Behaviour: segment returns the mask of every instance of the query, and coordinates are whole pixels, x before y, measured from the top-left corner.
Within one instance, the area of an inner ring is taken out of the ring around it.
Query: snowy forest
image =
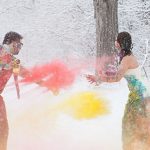
[[[9,31],[13,31],[20,32],[24,37],[24,46],[22,51],[19,56],[22,60],[25,65],[31,65],[49,60],[56,57],[62,58],[70,53],[74,53],[78,57],[83,57],[89,55],[96,55],[96,34],[94,14],[93,1],[91,0],[83,1],[85,0],[68,0],[70,1],[62,0],[16,0],[9,2],[5,0],[0,0],[0,30],[1,28],[0,36],[1,42],[3,38],[5,33]],[[149,32],[150,32],[149,28],[150,24],[149,18],[150,8],[150,0],[118,0],[118,25],[119,31],[126,31],[130,32],[133,37],[133,48],[134,52],[138,57],[141,64],[143,64],[148,75],[149,76],[148,68],[150,64],[149,59],[150,36]]]

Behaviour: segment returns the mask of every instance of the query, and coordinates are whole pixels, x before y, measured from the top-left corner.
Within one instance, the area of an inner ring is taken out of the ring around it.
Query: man
[[[0,47],[0,150],[6,150],[7,148],[8,129],[8,124],[6,111],[5,104],[1,95],[6,85],[12,74],[15,74],[16,76],[16,69],[14,64],[17,64],[18,67],[20,63],[21,62],[17,59],[16,59],[14,55],[18,55],[19,51],[20,51],[22,46],[23,46],[23,43],[21,42],[23,38],[21,35],[15,32],[8,32],[5,36],[3,41],[3,45],[1,46]],[[21,70],[17,73],[21,76],[24,77],[27,75],[29,75],[29,73],[26,69],[21,66],[20,69]],[[15,84],[17,84],[16,81]],[[38,83],[39,85],[39,82]]]

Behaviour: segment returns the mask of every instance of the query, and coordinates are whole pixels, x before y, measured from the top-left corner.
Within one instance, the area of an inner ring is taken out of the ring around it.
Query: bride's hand
[[[98,78],[94,75],[85,75],[86,79],[91,83],[89,84],[95,84],[96,86],[100,84],[100,80],[98,80]]]
[[[96,76],[92,75],[85,75],[86,79],[92,84],[92,83],[96,83]]]

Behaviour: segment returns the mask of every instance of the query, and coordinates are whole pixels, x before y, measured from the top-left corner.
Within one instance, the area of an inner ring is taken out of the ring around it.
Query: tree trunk
[[[117,12],[118,6],[118,0],[93,0],[95,12],[96,24],[96,29],[97,47],[97,55],[98,57],[104,55],[102,54],[107,54],[109,55],[115,51],[115,47],[114,45],[115,41],[118,31],[118,16],[117,18],[118,10]]]

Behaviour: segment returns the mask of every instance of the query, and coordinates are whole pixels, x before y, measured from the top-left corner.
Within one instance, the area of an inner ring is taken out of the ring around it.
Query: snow
[[[70,53],[74,53],[75,55],[79,56],[83,54],[86,55],[90,53],[95,53],[93,49],[95,49],[95,23],[93,15],[93,6],[92,1],[88,1],[88,2],[72,0],[73,1],[47,0],[43,0],[35,1],[35,3],[31,3],[32,2],[28,0],[28,1],[13,1],[13,3],[8,5],[6,0],[1,4],[0,13],[0,28],[2,29],[0,33],[0,39],[2,39],[5,33],[11,30],[16,31],[20,33],[24,36],[24,47],[20,55],[22,59],[23,64],[27,65],[31,65],[43,62],[52,59],[56,57],[60,57],[62,58]]]
[[[93,1],[91,0],[83,1],[85,0],[68,0],[70,1],[62,0],[14,0],[9,3],[5,0],[0,0],[0,30],[1,28],[0,36],[1,41],[5,33],[11,30],[13,30],[23,34],[24,38],[24,47],[19,57],[22,58],[22,63],[26,65],[31,65],[49,60],[55,57],[59,57],[63,58],[70,53],[79,56],[95,55],[96,51],[95,19],[94,18]],[[150,41],[149,21],[150,1],[148,0],[134,0],[136,1],[128,0],[118,0],[118,7],[119,31],[129,31],[133,37],[134,49],[134,53],[138,56],[140,63],[142,63],[143,53],[146,48],[146,41],[148,41],[148,50]],[[148,59],[145,64],[147,70],[149,63]]]
[[[39,150],[50,150],[48,149],[58,150],[63,149],[68,150],[72,149],[73,150],[89,150],[91,149],[96,150],[100,149],[107,150],[109,149],[114,150],[121,150],[121,127],[122,117],[124,112],[124,108],[129,94],[127,83],[124,79],[117,83],[107,84],[109,83],[104,83],[97,87],[90,85],[87,81],[82,79],[78,79],[74,85],[68,89],[60,92],[59,96],[55,96],[49,91],[46,92],[44,88],[37,88],[37,85],[34,84],[25,86],[21,86],[21,99],[18,100],[16,96],[15,90],[11,90],[13,89],[12,82],[10,79],[9,84],[3,94],[6,104],[9,123],[9,131],[8,150],[24,150],[28,149],[30,150],[34,149]],[[62,110],[57,111],[56,106],[63,102],[67,98],[73,94],[80,92],[84,92],[87,91],[93,91],[97,92],[106,99],[108,104],[110,113],[106,115],[97,117],[95,118],[78,120],[62,112]]]

